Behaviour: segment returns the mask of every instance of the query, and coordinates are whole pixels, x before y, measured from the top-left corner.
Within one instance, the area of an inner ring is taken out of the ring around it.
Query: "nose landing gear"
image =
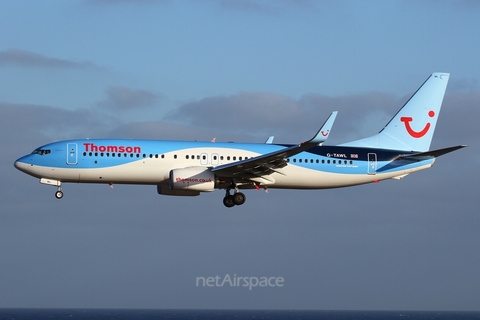
[[[63,194],[61,186],[61,184],[59,184],[57,188],[57,190],[55,194],[55,196],[58,200],[59,199],[63,198]]]
[[[57,199],[61,199],[63,197],[62,186],[61,188],[62,182],[58,180],[56,180],[45,178],[41,178],[40,181],[41,184],[43,184],[55,186],[57,187],[57,192],[56,190],[55,196]]]
[[[61,190],[57,190],[59,191],[56,191],[55,196],[57,199],[61,199],[63,196],[63,192]]]

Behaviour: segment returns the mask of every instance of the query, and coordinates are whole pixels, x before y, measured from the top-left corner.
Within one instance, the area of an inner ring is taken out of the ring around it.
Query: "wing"
[[[236,178],[240,180],[245,180],[254,181],[260,178],[268,181],[272,180],[267,176],[286,166],[287,164],[286,158],[290,157],[323,143],[328,137],[336,117],[338,111],[334,111],[329,117],[313,138],[307,141],[274,152],[227,164],[218,166],[212,169],[212,171],[219,176],[229,178]]]

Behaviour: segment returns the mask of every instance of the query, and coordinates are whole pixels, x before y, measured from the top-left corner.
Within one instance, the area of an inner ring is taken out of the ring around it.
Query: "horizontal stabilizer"
[[[466,147],[466,145],[461,145],[457,146],[446,148],[435,150],[419,153],[408,155],[401,156],[397,159],[400,159],[418,161],[430,158],[435,158],[440,156],[457,150]]]

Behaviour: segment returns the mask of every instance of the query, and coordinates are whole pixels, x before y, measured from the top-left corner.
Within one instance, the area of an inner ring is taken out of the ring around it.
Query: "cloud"
[[[187,124],[178,124],[161,121],[144,121],[142,122],[129,122],[118,126],[109,133],[109,136],[113,138],[144,139],[171,140],[187,140],[210,141],[213,137],[213,135],[219,133],[214,130],[210,130],[207,128],[203,128],[193,127]],[[231,133],[226,133],[225,136],[231,136]],[[236,136],[236,138],[241,138],[243,137]]]
[[[162,95],[150,92],[150,91],[139,89],[133,89],[128,87],[122,86],[116,86],[108,88],[107,92],[108,96],[106,100],[99,102],[98,105],[102,107],[107,108],[118,110],[125,110],[141,108],[150,107],[156,104],[162,97]]]
[[[0,66],[13,66],[30,67],[53,68],[63,69],[88,68],[99,68],[90,62],[78,62],[70,60],[54,58],[45,56],[34,52],[22,50],[14,49],[8,49],[0,52]]]
[[[447,93],[444,100],[441,113],[438,120],[433,143],[438,145],[439,147],[460,144],[469,144],[469,152],[477,150],[476,159],[479,155],[478,136],[479,132],[478,125],[478,120],[480,117],[480,111],[478,107],[478,101],[480,101],[480,90],[465,92],[459,91],[451,93]]]
[[[240,92],[239,94],[225,97],[211,97],[196,101],[188,102],[169,115],[165,120],[182,122],[186,121],[195,126],[233,132],[248,134],[278,135],[279,141],[291,143],[296,142],[309,138],[323,123],[332,111],[340,111],[332,132],[332,136],[343,137],[344,139],[357,138],[380,131],[385,123],[391,118],[402,105],[393,95],[376,92],[359,95],[350,95],[335,97],[313,94],[306,94],[298,100],[268,92]]]
[[[459,91],[473,91],[478,90],[479,86],[479,84],[478,79],[468,79],[462,78],[464,79],[454,80],[450,80],[449,87],[448,86],[450,92]]]
[[[35,143],[46,143],[56,140],[96,137],[105,135],[105,133],[118,125],[118,121],[113,117],[98,113],[88,109],[68,110],[60,108],[42,105],[6,103],[0,103],[0,110],[1,140],[3,144],[11,144],[11,143],[28,145]]]

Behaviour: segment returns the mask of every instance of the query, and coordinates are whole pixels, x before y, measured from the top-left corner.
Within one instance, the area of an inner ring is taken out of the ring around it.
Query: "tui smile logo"
[[[325,133],[322,129],[321,134],[324,136],[328,136],[329,132],[329,131],[328,129]]]
[[[423,130],[417,132],[411,128],[410,123],[413,119],[412,117],[401,117],[400,120],[401,121],[405,123],[405,126],[407,131],[412,137],[416,138],[420,138],[422,137],[429,131],[430,127],[430,123],[428,121],[427,123],[423,129]],[[432,118],[435,116],[435,112],[433,110],[429,111],[428,115]]]

